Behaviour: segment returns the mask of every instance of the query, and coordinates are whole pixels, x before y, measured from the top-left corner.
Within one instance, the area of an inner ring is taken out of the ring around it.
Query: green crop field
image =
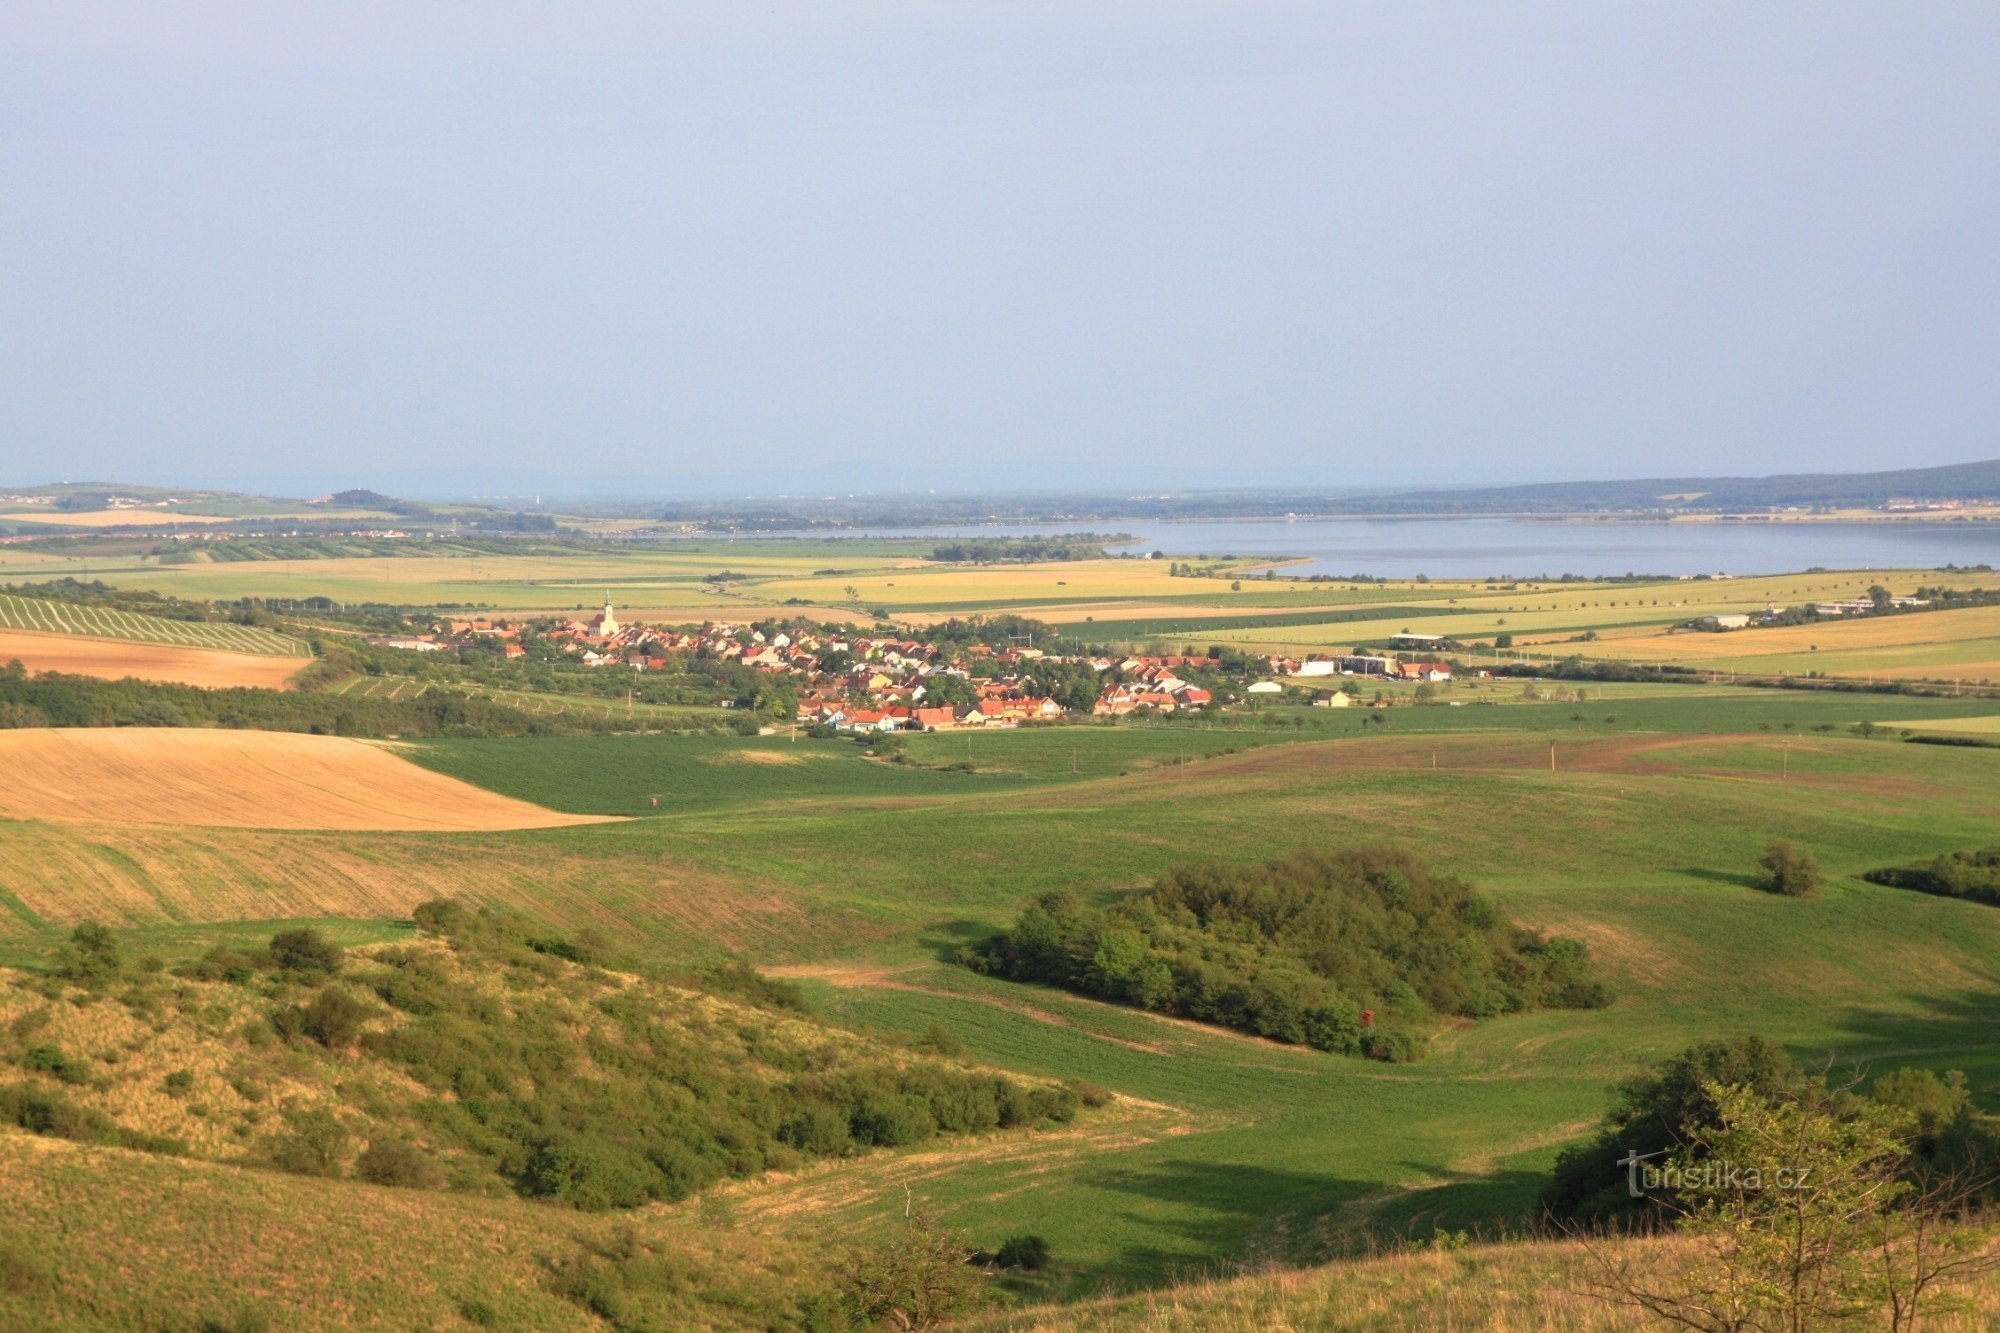
[[[86,635],[140,642],[276,656],[305,656],[311,652],[305,642],[259,627],[207,622],[172,620],[115,609],[0,593],[0,628],[41,632]]]

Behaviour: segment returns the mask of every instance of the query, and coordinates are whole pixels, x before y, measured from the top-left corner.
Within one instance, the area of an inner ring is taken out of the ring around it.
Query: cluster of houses
[[[1779,621],[1788,614],[1773,604],[1768,604],[1761,613],[1718,613],[1701,616],[1691,623],[1694,628],[1709,630],[1730,630],[1746,628],[1754,624],[1771,624]],[[1872,599],[1812,603],[1806,608],[1815,616],[1823,619],[1873,615],[1885,608]],[[1887,607],[1895,609],[1908,609],[1929,606],[1929,599],[1906,596],[1893,596],[1887,599]]]
[[[1454,678],[1451,663],[1440,660],[1411,660],[1382,655],[1350,654],[1337,656],[1312,655],[1302,659],[1275,656],[1270,661],[1271,668],[1276,674],[1300,678],[1343,676],[1371,676],[1398,681],[1422,683],[1444,683]]]
[[[847,732],[883,732],[1013,726],[1079,713],[1036,687],[1036,665],[1050,662],[1088,667],[1102,682],[1087,712],[1101,718],[1189,713],[1215,703],[1213,691],[1192,678],[1213,665],[1205,656],[1155,655],[1059,657],[1029,646],[943,645],[899,637],[853,634],[832,626],[770,631],[718,621],[682,631],[620,622],[608,597],[601,612],[589,618],[536,625],[542,639],[585,666],[645,671],[670,669],[679,655],[719,661],[786,678],[797,695],[797,722]],[[1272,677],[1360,676],[1419,683],[1441,683],[1452,679],[1452,666],[1444,660],[1350,653],[1342,656],[1271,657],[1264,664]],[[499,640],[506,657],[524,656],[520,623],[475,616],[453,621],[437,636],[375,636],[369,643],[426,652]],[[1274,679],[1248,686],[1252,695],[1282,692]],[[1446,642],[1422,636],[1427,641],[1412,646],[1436,649]]]
[[[1007,726],[1063,717],[1071,711],[1033,686],[1029,671],[1038,661],[1079,662],[1111,678],[1089,711],[1098,716],[1197,710],[1213,702],[1211,691],[1182,678],[1181,671],[1202,659],[1158,656],[1061,658],[1032,647],[944,646],[906,638],[848,634],[836,629],[767,632],[724,622],[707,622],[697,629],[674,630],[620,622],[608,597],[601,612],[585,620],[570,620],[539,628],[542,639],[589,667],[617,667],[640,671],[669,669],[673,655],[690,655],[787,677],[798,693],[797,721],[855,733]],[[518,622],[475,617],[451,621],[443,634],[421,636],[375,636],[370,644],[416,651],[438,651],[496,638],[509,658],[524,655]]]

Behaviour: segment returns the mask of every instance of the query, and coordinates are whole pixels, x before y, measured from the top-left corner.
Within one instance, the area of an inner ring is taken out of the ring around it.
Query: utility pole
[[[1556,747],[1553,741],[1550,745],[1549,756],[1549,767],[1551,772],[1556,771]]]

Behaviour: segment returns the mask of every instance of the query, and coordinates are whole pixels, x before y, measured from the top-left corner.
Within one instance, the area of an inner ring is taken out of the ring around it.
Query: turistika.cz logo
[[[1665,1156],[1667,1149],[1642,1154],[1630,1149],[1616,1164],[1626,1168],[1629,1195],[1636,1199],[1657,1193],[1755,1193],[1770,1189],[1785,1191],[1804,1189],[1810,1184],[1811,1167],[1746,1167],[1719,1158],[1692,1162],[1651,1161]]]

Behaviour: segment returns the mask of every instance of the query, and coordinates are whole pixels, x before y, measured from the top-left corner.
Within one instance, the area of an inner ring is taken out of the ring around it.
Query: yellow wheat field
[[[22,819],[290,829],[455,831],[538,828],[607,821],[602,817],[564,814],[483,790],[415,765],[376,745],[338,737],[230,730],[32,728],[0,733],[0,816]]]
[[[243,687],[286,688],[290,678],[313,660],[308,657],[282,657],[103,638],[81,634],[61,634],[0,630],[0,664],[19,660],[30,673],[50,671],[108,679],[134,678],[210,688]]]

